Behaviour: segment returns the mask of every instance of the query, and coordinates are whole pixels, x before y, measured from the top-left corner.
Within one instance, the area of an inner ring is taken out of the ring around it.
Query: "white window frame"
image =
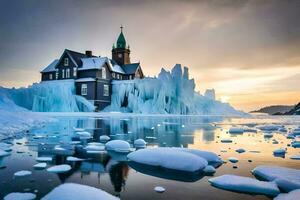
[[[69,66],[69,58],[64,58],[64,66]]]
[[[62,69],[62,77],[64,80],[65,76],[65,69]]]
[[[52,80],[53,78],[53,74],[51,72],[49,75],[49,80]]]
[[[66,78],[70,78],[70,69],[68,67],[66,70]]]
[[[105,84],[103,86],[103,96],[109,96],[109,85]]]
[[[75,66],[73,69],[73,76],[76,77],[77,75],[77,68]]]
[[[132,78],[132,75],[129,75],[129,80],[133,79]]]
[[[115,78],[115,73],[112,73],[112,77]]]
[[[81,95],[87,95],[87,84],[82,84],[81,87]]]
[[[106,68],[104,67],[102,67],[102,79],[106,79]]]
[[[55,75],[56,81],[58,79],[59,73],[60,72],[56,71]]]
[[[116,75],[117,79],[121,79],[119,78],[119,74]]]

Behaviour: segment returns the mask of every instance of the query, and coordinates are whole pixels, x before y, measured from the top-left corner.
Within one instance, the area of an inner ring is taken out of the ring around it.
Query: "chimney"
[[[92,51],[88,50],[86,50],[85,53],[87,57],[92,57]]]

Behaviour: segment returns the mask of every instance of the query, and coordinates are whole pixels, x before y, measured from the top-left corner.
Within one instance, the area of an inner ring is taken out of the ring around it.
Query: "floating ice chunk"
[[[229,157],[228,160],[232,163],[237,163],[239,160],[237,158],[233,157]]]
[[[90,143],[85,147],[86,151],[103,151],[105,150],[105,146],[101,143]]]
[[[67,183],[65,184],[60,185],[52,190],[52,191],[42,198],[42,200],[93,200],[98,199],[105,200],[118,200],[120,199],[100,189],[84,185],[77,184],[71,183]]]
[[[295,156],[291,156],[290,159],[299,160],[300,160],[300,155],[293,155]]]
[[[300,195],[300,189],[295,189],[297,190],[294,190],[286,194],[284,193],[279,194],[278,196],[273,199],[274,200],[295,200],[299,199]]]
[[[282,148],[278,149],[277,149],[273,151],[273,154],[276,155],[284,155],[286,152],[286,150]]]
[[[272,138],[273,137],[273,133],[271,132],[267,132],[263,133],[264,137],[267,138]]]
[[[20,170],[22,171],[15,172],[14,175],[15,177],[19,177],[28,176],[32,174],[32,172],[30,171],[24,170]]]
[[[288,139],[294,139],[296,137],[292,134],[289,134],[285,137]]]
[[[244,133],[244,129],[241,127],[232,127],[229,129],[229,133],[232,134],[243,134]]]
[[[154,189],[156,192],[161,193],[165,192],[165,188],[160,186],[156,186]]]
[[[245,151],[245,149],[241,148],[234,150],[239,153],[244,153]]]
[[[273,139],[272,144],[279,144],[279,142],[275,139]]]
[[[146,147],[146,143],[145,140],[141,139],[138,139],[134,141],[134,146],[137,148],[145,148]]]
[[[79,128],[73,127],[73,130],[77,132],[82,132],[86,130],[83,128]]]
[[[223,163],[223,162],[219,156],[213,152],[200,150],[196,149],[182,148],[174,148],[185,152],[191,153],[205,159],[209,163],[214,163],[219,164]]]
[[[43,169],[47,167],[47,163],[37,163],[39,164],[35,164],[33,167],[37,169]]]
[[[107,142],[105,145],[106,149],[110,151],[122,152],[127,153],[125,152],[130,152],[130,144],[127,142],[123,140],[114,140]]]
[[[32,200],[36,198],[36,195],[32,193],[25,193],[13,192],[15,193],[11,193],[5,196],[4,199],[5,200]]]
[[[105,143],[109,141],[110,139],[110,137],[106,135],[102,135],[99,137],[99,141],[102,143]]]
[[[244,128],[244,132],[257,133],[257,130],[252,128],[246,127]]]
[[[71,166],[66,164],[61,164],[63,165],[56,165],[51,167],[47,169],[48,172],[53,173],[63,173],[67,172],[71,170]]]
[[[161,167],[169,169],[185,171],[190,172],[194,172],[202,170],[207,166],[208,162],[203,158],[191,153],[182,151],[177,148],[158,147],[160,148],[144,149],[142,149],[131,153],[127,155],[128,159],[137,163],[153,166],[157,167]]]
[[[276,180],[278,187],[285,191],[289,192],[290,191],[294,189],[300,189],[300,170],[290,168],[273,166],[258,166],[252,170],[252,173],[256,176],[263,179],[270,181],[272,181]]]
[[[77,162],[85,160],[83,159],[71,156],[68,156],[67,159],[67,161],[73,162]]]
[[[3,157],[10,155],[11,154],[1,149],[0,150],[0,158]]]
[[[209,165],[207,165],[203,170],[204,173],[209,174],[213,174],[217,171],[216,170],[213,166]]]
[[[263,131],[276,131],[283,126],[275,125],[260,125],[262,126],[258,126],[257,128]]]
[[[275,196],[279,194],[280,192],[278,188],[275,183],[262,181],[257,180],[252,178],[233,175],[223,175],[218,177],[209,179],[209,182],[214,186],[218,188],[239,192],[249,193],[254,194],[261,194],[271,196]]]
[[[51,162],[52,161],[52,157],[37,157],[36,160],[38,162]]]
[[[230,139],[221,139],[221,142],[224,143],[232,143],[232,140]]]
[[[6,143],[0,142],[0,150],[7,151],[5,152],[9,151],[13,150],[11,148],[12,145]]]
[[[287,132],[287,129],[284,127],[282,127],[277,130],[280,132]]]
[[[292,141],[291,144],[292,147],[296,148],[300,148],[300,141]]]
[[[76,135],[81,139],[89,139],[93,136],[90,135],[92,134],[86,131],[81,131],[83,132],[76,132]]]

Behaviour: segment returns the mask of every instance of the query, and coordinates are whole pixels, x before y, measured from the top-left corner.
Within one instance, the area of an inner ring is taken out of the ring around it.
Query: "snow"
[[[214,186],[219,188],[233,191],[240,192],[255,194],[261,194],[269,196],[275,196],[279,194],[280,192],[278,188],[275,183],[271,182],[260,181],[252,178],[233,175],[227,174],[229,175],[224,175],[217,177],[209,179],[209,182]]]
[[[105,108],[105,111],[142,113],[145,114],[195,114],[228,115],[245,115],[245,113],[236,110],[228,104],[217,101],[208,96],[204,96],[199,93],[195,92],[195,84],[194,79],[189,79],[188,68],[186,67],[182,68],[180,64],[176,64],[170,73],[163,68],[157,78],[149,78],[120,81],[112,81],[112,90],[111,105]],[[123,106],[125,101],[129,103],[125,107]]]
[[[104,151],[105,150],[105,146],[101,143],[95,144],[97,143],[91,143],[89,144],[85,147],[86,151]]]
[[[154,189],[156,192],[161,193],[165,192],[165,188],[160,186],[156,186]]]
[[[76,132],[76,135],[81,139],[89,139],[93,136],[92,135],[91,133],[86,131],[81,131],[83,132]]]
[[[78,67],[78,71],[94,69],[101,69],[105,63],[108,63],[108,58],[106,57],[92,57],[90,58],[81,58],[82,64],[82,65],[79,69]]]
[[[1,149],[0,150],[0,158],[3,157],[10,155],[11,154]]]
[[[56,59],[51,63],[43,70],[41,71],[44,72],[52,72],[56,71],[55,67],[57,64],[59,60],[57,59]]]
[[[52,190],[52,191],[42,198],[42,200],[58,200],[56,199],[63,200],[93,200],[97,199],[106,200],[117,200],[120,198],[115,197],[104,191],[103,190],[88,186],[72,183],[68,183],[60,185]]]
[[[51,162],[52,161],[52,157],[38,157],[37,156],[36,161],[41,162]]]
[[[53,173],[63,173],[67,172],[71,170],[71,166],[67,164],[63,164],[61,165],[56,165],[51,167],[47,169],[48,172]]]
[[[286,194],[285,193],[279,194],[276,198],[275,196],[274,200],[298,200],[300,196],[300,189],[296,189],[298,190],[294,190]]]
[[[96,80],[93,78],[79,78],[81,79],[76,79],[75,82],[93,82]]]
[[[5,196],[4,199],[5,200],[32,200],[36,198],[36,195],[32,193],[25,193],[13,192],[15,193],[11,193]]]
[[[39,169],[43,169],[47,167],[47,163],[38,163],[34,165],[34,168]]]
[[[232,127],[229,129],[229,133],[232,134],[243,134],[244,133],[244,129],[240,127]]]
[[[219,156],[213,152],[200,150],[196,149],[182,148],[173,148],[175,149],[186,152],[190,153],[205,159],[208,163],[215,164],[213,163],[218,164],[224,163],[223,162]]]
[[[138,139],[134,141],[134,146],[137,148],[145,148],[146,147],[146,143],[145,140],[141,139]]]
[[[273,166],[258,166],[252,170],[252,173],[256,176],[269,181],[276,181],[278,187],[288,192],[294,189],[300,189],[300,170],[290,168]]]
[[[127,153],[125,152],[130,152],[130,144],[128,142],[121,140],[113,140],[111,141],[110,141],[105,144],[106,150],[110,151],[121,152]]]
[[[22,171],[15,172],[14,175],[15,177],[19,177],[28,176],[32,174],[32,172],[30,171],[24,170],[20,170]]]
[[[159,147],[159,148],[142,149],[131,153],[127,155],[128,159],[137,163],[148,165],[156,167],[161,167],[169,169],[184,171],[190,172],[194,172],[202,170],[207,166],[208,162],[203,158],[191,153],[182,151],[180,149],[176,148]]]

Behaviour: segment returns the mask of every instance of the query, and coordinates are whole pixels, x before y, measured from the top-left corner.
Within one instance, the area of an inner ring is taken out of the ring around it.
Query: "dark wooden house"
[[[43,70],[41,72],[41,80],[43,81],[64,80],[69,79],[74,81],[77,95],[81,95],[94,104],[97,110],[101,110],[111,103],[111,95],[112,91],[111,82],[119,80],[131,80],[137,78],[143,78],[144,76],[140,63],[130,63],[130,51],[129,46],[126,46],[126,42],[121,26],[121,32],[118,38],[116,45],[113,45],[112,52],[112,58],[110,59],[107,57],[94,56],[91,51],[86,51],[84,54],[67,49],[66,48],[60,58],[55,60]]]

